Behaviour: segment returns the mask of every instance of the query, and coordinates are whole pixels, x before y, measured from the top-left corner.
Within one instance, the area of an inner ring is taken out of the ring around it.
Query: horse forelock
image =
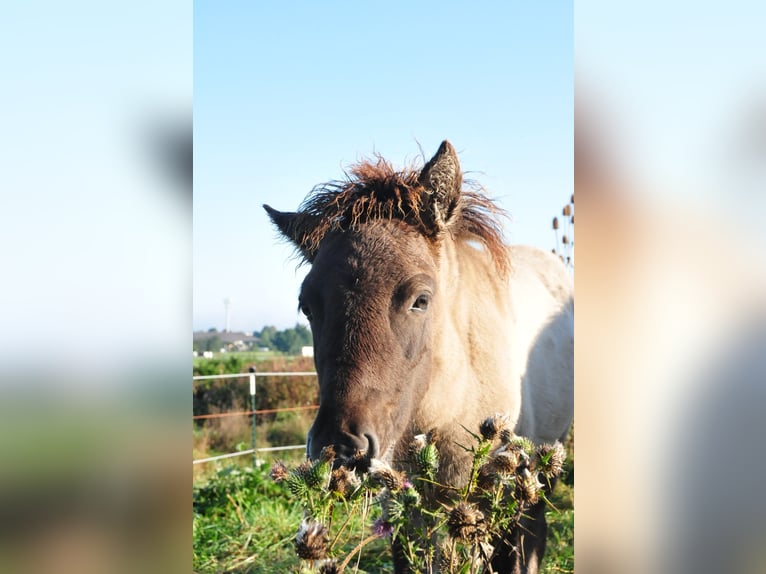
[[[510,267],[508,252],[503,239],[502,222],[507,215],[494,201],[485,195],[482,187],[474,181],[464,180],[461,192],[445,228],[440,227],[423,215],[433,194],[419,182],[420,170],[415,164],[398,171],[384,158],[377,156],[374,160],[364,160],[350,167],[345,174],[345,179],[328,182],[315,187],[300,206],[295,223],[301,247],[311,253],[316,253],[323,238],[331,231],[357,230],[366,222],[377,220],[399,220],[413,227],[433,243],[439,241],[446,231],[454,240],[477,240],[484,244],[501,274],[506,274]]]

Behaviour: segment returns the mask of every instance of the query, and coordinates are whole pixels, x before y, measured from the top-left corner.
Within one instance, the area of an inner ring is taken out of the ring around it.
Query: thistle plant
[[[311,571],[329,574],[345,572],[370,542],[390,537],[398,557],[414,572],[480,573],[493,571],[491,565],[500,541],[521,519],[530,507],[547,498],[555,479],[562,471],[567,452],[560,443],[537,445],[512,433],[506,416],[494,415],[481,422],[478,434],[466,429],[473,443],[462,447],[470,455],[471,465],[467,483],[461,486],[440,484],[437,480],[440,461],[434,432],[415,436],[406,450],[406,460],[396,462],[409,473],[393,468],[385,462],[358,454],[343,466],[337,466],[332,447],[325,448],[318,460],[305,462],[291,470],[280,463],[274,464],[271,474],[274,480],[284,483],[303,508],[304,516],[294,542],[297,553]],[[367,526],[362,534],[349,527],[354,516]]]

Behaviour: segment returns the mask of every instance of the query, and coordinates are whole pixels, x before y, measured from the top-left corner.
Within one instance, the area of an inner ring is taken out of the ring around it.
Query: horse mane
[[[302,245],[310,251],[315,251],[326,234],[331,231],[356,229],[363,223],[375,220],[399,220],[412,226],[435,243],[447,230],[455,240],[476,240],[483,244],[491,256],[499,272],[506,273],[510,267],[509,255],[502,234],[502,219],[508,215],[483,193],[483,188],[474,181],[462,181],[462,189],[454,206],[446,229],[439,227],[422,214],[428,211],[432,195],[419,181],[420,171],[415,165],[398,171],[390,163],[378,154],[374,161],[364,160],[349,167],[344,180],[331,181],[314,187],[298,209],[296,224],[296,231]]]

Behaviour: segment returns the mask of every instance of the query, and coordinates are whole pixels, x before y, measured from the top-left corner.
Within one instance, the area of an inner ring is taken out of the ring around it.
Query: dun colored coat
[[[517,432],[539,443],[565,439],[573,416],[573,289],[569,275],[555,255],[534,248],[504,245],[501,233],[501,211],[477,189],[465,189],[457,155],[447,140],[424,168],[396,171],[383,158],[353,166],[347,180],[316,187],[296,212],[286,213],[264,206],[276,226],[312,267],[300,290],[299,303],[311,325],[320,391],[320,409],[308,436],[308,455],[316,459],[324,446],[333,445],[340,456],[350,456],[359,450],[393,462],[414,436],[435,428],[441,460],[439,481],[457,485],[466,478],[469,458],[457,444],[467,442],[464,427],[473,428],[486,417],[500,412],[509,416]],[[500,571],[536,572],[544,547],[546,531],[542,506],[531,513],[537,517],[512,541]]]

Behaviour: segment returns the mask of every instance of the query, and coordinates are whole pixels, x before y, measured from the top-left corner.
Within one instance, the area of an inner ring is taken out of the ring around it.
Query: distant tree
[[[213,327],[212,327],[208,329],[208,332],[212,333],[217,332],[217,328]]]
[[[254,332],[254,335],[258,338],[259,342],[259,346],[264,347],[271,349],[275,349],[274,338],[277,333],[276,327],[272,325],[268,326],[264,326],[260,332]]]
[[[311,345],[312,340],[311,333],[308,328],[297,323],[294,328],[289,328],[276,333],[273,340],[276,348],[281,351],[293,355],[300,354],[303,346]]]
[[[313,345],[313,338],[310,330],[308,327],[296,323],[294,330],[296,331],[297,338],[300,343],[300,347]],[[297,350],[300,351],[300,349]]]
[[[219,335],[215,335],[204,342],[205,346],[205,350],[215,352],[219,352],[223,344],[222,340]]]

